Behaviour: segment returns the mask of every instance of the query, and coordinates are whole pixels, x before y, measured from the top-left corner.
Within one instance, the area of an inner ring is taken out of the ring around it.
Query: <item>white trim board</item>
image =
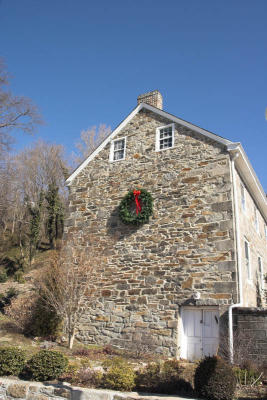
[[[165,118],[177,123],[190,129],[223,145],[227,146],[233,143],[232,142],[217,135],[190,123],[174,116],[164,111],[152,106],[145,103],[140,103],[118,126],[87,158],[83,161],[71,175],[67,178],[66,183],[69,186],[73,180],[88,164],[122,129],[129,123],[140,110],[146,109]]]

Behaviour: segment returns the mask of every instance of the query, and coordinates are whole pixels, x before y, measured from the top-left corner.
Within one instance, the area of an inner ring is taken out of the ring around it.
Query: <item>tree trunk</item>
[[[15,229],[15,213],[13,214],[12,227],[11,232],[13,236]]]
[[[50,249],[55,249],[55,238],[51,237],[49,239]]]
[[[75,329],[73,329],[73,330],[69,332],[68,343],[68,348],[71,349],[72,349],[74,341],[75,335]]]

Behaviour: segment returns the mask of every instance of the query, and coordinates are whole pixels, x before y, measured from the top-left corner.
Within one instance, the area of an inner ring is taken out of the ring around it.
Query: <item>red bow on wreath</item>
[[[133,192],[135,200],[136,206],[136,213],[138,216],[139,212],[141,212],[141,204],[139,198],[139,197],[141,193],[141,191],[139,190],[134,190]]]

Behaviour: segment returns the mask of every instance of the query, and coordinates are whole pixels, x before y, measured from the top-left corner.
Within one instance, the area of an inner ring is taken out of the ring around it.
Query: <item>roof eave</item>
[[[109,136],[87,157],[75,170],[66,180],[65,182],[67,186],[71,186],[70,185],[73,180],[79,173],[82,169],[86,167],[91,160],[106,146],[112,139],[131,119],[141,110],[143,102],[142,104],[137,105],[131,113],[119,124],[115,130],[111,132]]]
[[[235,164],[238,172],[249,190],[250,193],[256,203],[264,218],[267,223],[267,200],[266,195],[262,186],[248,158],[240,142],[236,143],[233,143],[227,146],[227,150],[229,151],[230,155],[239,154],[235,161]]]

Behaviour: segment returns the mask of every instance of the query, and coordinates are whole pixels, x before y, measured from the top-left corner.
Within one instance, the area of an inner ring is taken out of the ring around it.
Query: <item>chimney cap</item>
[[[138,104],[143,103],[145,103],[160,109],[162,110],[163,106],[163,99],[161,94],[158,90],[154,90],[140,95],[138,96],[137,101]]]

